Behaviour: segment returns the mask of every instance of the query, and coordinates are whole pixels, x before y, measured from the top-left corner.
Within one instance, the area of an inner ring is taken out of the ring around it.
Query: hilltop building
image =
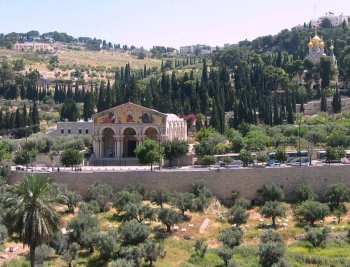
[[[14,50],[25,51],[43,51],[41,52],[48,51],[53,52],[54,50],[52,46],[46,43],[27,42],[23,43],[15,43],[13,47]]]
[[[203,45],[197,44],[198,45],[184,46],[180,47],[180,54],[192,54],[207,55],[212,53],[212,49],[211,47],[207,45]]]
[[[310,26],[313,28],[319,28],[323,20],[327,18],[328,19],[330,20],[332,27],[337,27],[341,26],[344,21],[348,26],[350,16],[345,16],[342,14],[338,16],[331,12],[327,12],[325,16],[322,16],[315,20],[311,20],[310,22]]]

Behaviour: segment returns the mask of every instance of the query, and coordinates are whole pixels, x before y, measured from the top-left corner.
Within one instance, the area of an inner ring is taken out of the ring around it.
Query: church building
[[[129,102],[92,115],[93,117],[93,151],[96,159],[111,159],[131,158],[135,157],[134,151],[136,147],[142,144],[147,137],[160,143],[169,140],[177,139],[187,141],[187,125],[185,120],[173,114],[167,114]]]

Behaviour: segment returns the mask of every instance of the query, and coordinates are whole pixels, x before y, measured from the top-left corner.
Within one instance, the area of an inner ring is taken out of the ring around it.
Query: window
[[[61,134],[64,134],[64,129],[61,129]]]
[[[82,134],[82,129],[79,129],[79,134]]]
[[[87,128],[85,131],[86,134],[89,134],[89,130]]]
[[[71,134],[71,129],[68,129],[68,134]]]

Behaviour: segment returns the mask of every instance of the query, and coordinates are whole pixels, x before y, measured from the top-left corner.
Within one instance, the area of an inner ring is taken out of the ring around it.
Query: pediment
[[[166,120],[167,115],[158,111],[151,109],[129,102],[109,109],[95,114],[93,115],[94,123],[97,124],[106,124],[133,123],[147,123],[164,124]]]

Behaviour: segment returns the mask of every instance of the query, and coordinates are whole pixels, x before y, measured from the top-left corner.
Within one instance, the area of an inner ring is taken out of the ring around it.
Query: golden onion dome
[[[330,47],[331,50],[334,50],[334,46],[332,44]]]
[[[324,47],[324,45],[325,45],[323,41],[320,42],[320,47]]]
[[[323,40],[317,35],[315,35],[312,39],[313,42],[320,42]]]
[[[313,47],[313,43],[311,41],[308,43],[308,47],[311,48]]]

